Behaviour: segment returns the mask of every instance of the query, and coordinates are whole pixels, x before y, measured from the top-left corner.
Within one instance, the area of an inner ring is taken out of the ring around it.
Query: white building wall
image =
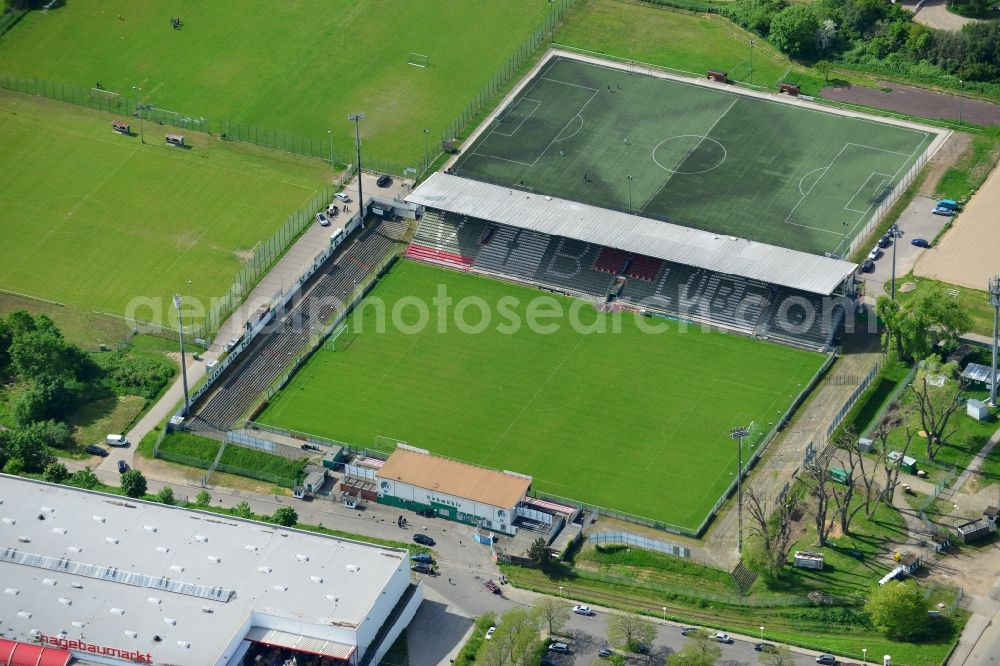
[[[370,610],[367,616],[357,630],[356,636],[359,654],[363,654],[409,585],[411,580],[409,556],[401,561],[400,566],[388,581],[378,599]],[[358,573],[363,575],[363,571]]]
[[[379,477],[378,482],[379,494],[420,503],[425,505],[442,504],[454,507],[459,512],[487,521],[489,527],[511,531],[510,524],[514,516],[514,507],[499,507],[415,486],[407,483]]]
[[[411,598],[409,603],[385,638],[371,663],[378,664],[392,646],[404,628],[406,628],[414,616],[423,599],[423,584],[421,583],[418,589]]]

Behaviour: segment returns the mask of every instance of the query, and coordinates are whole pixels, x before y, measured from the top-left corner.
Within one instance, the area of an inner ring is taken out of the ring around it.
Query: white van
[[[109,434],[106,438],[106,445],[113,447],[127,447],[130,443],[124,434]]]

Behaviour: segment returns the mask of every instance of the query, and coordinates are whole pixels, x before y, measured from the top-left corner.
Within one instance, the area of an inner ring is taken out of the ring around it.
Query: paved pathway
[[[927,0],[921,4],[919,9],[915,9],[918,3],[914,0],[903,1],[903,6],[915,12],[914,21],[936,29],[959,31],[965,24],[982,21],[979,19],[967,18],[951,12],[947,10],[947,0]]]
[[[950,489],[952,495],[960,492],[963,485],[972,475],[978,472],[986,457],[988,457],[998,442],[1000,442],[1000,429],[998,429],[989,440],[970,462],[966,469],[961,473]]]

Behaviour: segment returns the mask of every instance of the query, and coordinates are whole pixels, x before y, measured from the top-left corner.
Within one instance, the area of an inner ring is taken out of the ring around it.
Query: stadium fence
[[[858,384],[855,389],[841,407],[827,428],[826,435],[829,438],[839,426],[857,402],[876,378],[877,378],[881,369],[881,364],[876,362],[862,380]]]
[[[459,115],[454,119],[441,136],[442,144],[453,141],[486,109],[491,106],[496,97],[507,89],[512,80],[518,75],[522,67],[533,59],[538,49],[548,44],[557,25],[575,4],[577,0],[558,0],[551,11],[532,35],[519,46],[516,50],[500,67],[497,72],[474,96]]]
[[[863,244],[869,242],[868,236],[879,224],[902,194],[906,190],[923,167],[927,159],[926,153],[921,153],[907,172],[885,197],[880,200],[876,208],[863,228],[855,234],[849,246],[841,255],[846,258],[850,256]]]
[[[595,544],[603,545],[608,544],[635,547],[664,553],[674,556],[687,559],[691,557],[691,549],[673,544],[626,532],[598,532],[588,534],[586,538]]]

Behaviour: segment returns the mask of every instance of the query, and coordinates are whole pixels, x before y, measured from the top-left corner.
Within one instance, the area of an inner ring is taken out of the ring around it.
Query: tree
[[[168,505],[175,505],[175,497],[172,488],[168,486],[164,486],[154,497],[154,501]]]
[[[780,50],[793,56],[799,56],[808,55],[816,51],[817,43],[817,37],[820,27],[819,18],[809,5],[799,4],[792,4],[776,14],[770,24],[769,40]]]
[[[70,481],[73,486],[86,489],[94,489],[101,485],[99,479],[90,467],[86,467],[73,474]]]
[[[846,535],[850,533],[850,523],[857,513],[863,509],[864,505],[859,503],[852,508],[852,502],[856,488],[856,480],[855,476],[859,464],[863,457],[858,448],[858,438],[853,429],[848,428],[840,436],[837,442],[838,449],[847,454],[846,462],[841,454],[839,462],[848,475],[843,484],[832,482],[830,486],[831,494],[837,509],[836,513],[842,533]]]
[[[542,597],[534,604],[533,609],[540,622],[547,626],[550,635],[554,635],[561,631],[570,618],[570,607],[565,603],[552,597]]]
[[[495,632],[487,650],[486,660],[488,664],[523,666],[538,662],[534,652],[538,642],[539,625],[536,614],[522,608],[514,608],[504,613],[500,618]]]
[[[824,82],[829,84],[829,76],[831,68],[831,63],[825,59],[819,61],[815,64],[815,68],[824,76]]]
[[[785,564],[787,554],[791,541],[793,517],[797,510],[797,502],[794,498],[786,497],[782,501],[770,502],[751,487],[745,492],[745,507],[750,518],[749,532],[751,537],[744,546],[744,562],[759,574],[772,581],[778,577]]]
[[[608,627],[608,637],[612,644],[624,647],[631,651],[636,651],[642,646],[649,646],[652,642],[656,635],[656,629],[652,622],[635,614],[623,613],[625,614],[610,614],[607,621]]]
[[[203,508],[209,506],[211,502],[212,497],[210,493],[205,490],[201,490],[196,497],[196,505]]]
[[[722,653],[721,647],[711,636],[708,632],[698,631],[689,636],[682,649],[668,657],[666,661],[666,666],[715,666],[721,657]]]
[[[837,41],[837,30],[835,22],[831,19],[827,18],[822,21],[817,32],[818,49],[823,53],[827,53],[833,48]],[[826,63],[825,74],[827,82],[830,67],[829,62],[824,60],[816,64],[817,69],[823,73],[825,69],[820,67],[820,63]]]
[[[826,545],[826,539],[833,522],[828,520],[828,516],[831,497],[831,492],[829,475],[830,457],[821,455],[805,468],[807,476],[811,481],[811,494],[815,499],[810,509],[815,521],[817,536],[817,545],[821,547]]]
[[[53,483],[61,483],[69,478],[69,473],[65,465],[59,462],[53,462],[46,466],[43,472],[43,480]]]
[[[298,521],[298,514],[292,507],[284,506],[276,509],[270,520],[273,523],[287,527],[293,527]]]
[[[893,300],[886,296],[879,297],[876,307],[877,313],[885,328],[885,345],[887,349],[894,342],[898,355],[904,359],[926,358],[929,354],[935,342],[954,343],[959,335],[971,328],[971,318],[957,300],[946,297],[940,289],[928,288],[918,292],[903,304],[899,299]]]
[[[7,454],[12,459],[17,459],[22,466],[24,471],[33,472],[42,472],[46,466],[55,461],[55,456],[51,454],[48,447],[52,446],[61,445],[62,439],[68,432],[68,428],[63,424],[45,423],[38,423],[12,432],[7,441]]]
[[[547,564],[549,557],[549,553],[546,542],[543,538],[539,537],[532,542],[527,552],[527,555],[530,560],[537,565],[541,566]]]
[[[891,581],[886,584],[873,589],[865,603],[865,610],[871,619],[874,626],[892,638],[907,638],[919,632],[927,621],[928,604],[921,589],[912,581],[901,582]]]
[[[941,358],[933,354],[923,362],[909,388],[915,399],[915,408],[920,418],[920,423],[926,438],[926,454],[929,459],[933,460],[949,438],[958,430],[958,426],[948,429],[951,418],[961,405],[964,397],[964,382],[956,378],[958,366],[954,363],[941,364]]]
[[[874,431],[877,444],[876,457],[872,467],[883,470],[885,487],[878,491],[873,478],[871,482],[880,500],[888,506],[892,506],[892,502],[895,490],[899,483],[899,475],[902,464],[902,458],[907,455],[910,446],[915,435],[914,431],[907,422],[909,417],[909,411],[902,408],[897,405],[892,405]],[[888,439],[891,432],[902,426],[904,436],[901,445],[897,444],[897,450],[900,454],[899,458],[895,461],[888,459]],[[872,504],[867,511],[870,520],[874,515],[877,505]],[[877,471],[873,469],[872,477]]]
[[[120,481],[122,490],[128,497],[137,498],[143,497],[146,493],[147,489],[147,483],[145,478],[139,470],[135,469],[130,469],[121,475]]]
[[[771,650],[761,652],[758,661],[764,666],[795,666],[795,657],[787,645],[780,645]]]
[[[230,509],[231,514],[244,519],[252,519],[254,515],[251,507],[247,501],[243,500],[235,506]]]

